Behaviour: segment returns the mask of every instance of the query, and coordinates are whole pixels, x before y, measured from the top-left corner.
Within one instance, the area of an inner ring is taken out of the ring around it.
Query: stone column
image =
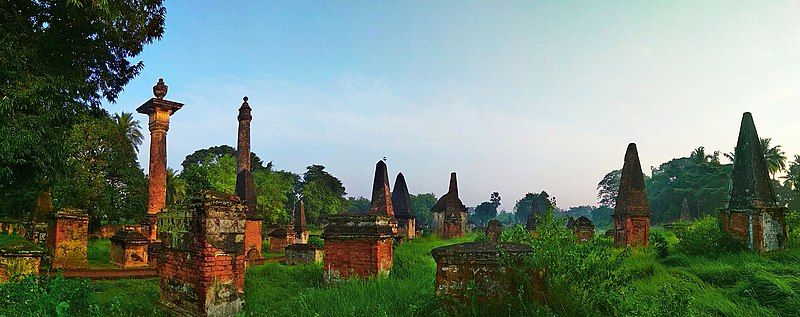
[[[250,123],[252,119],[251,110],[248,101],[249,98],[246,95],[243,99],[243,103],[239,109],[238,122],[237,155],[237,174],[243,170],[251,170],[250,149]]]
[[[153,88],[153,92],[155,96],[136,109],[138,112],[149,116],[148,125],[151,137],[150,150],[148,180],[148,217],[143,223],[148,234],[149,241],[157,241],[156,217],[157,213],[166,206],[166,135],[169,128],[169,119],[172,114],[182,108],[183,104],[163,99],[167,93],[168,87],[161,77],[158,82]]]

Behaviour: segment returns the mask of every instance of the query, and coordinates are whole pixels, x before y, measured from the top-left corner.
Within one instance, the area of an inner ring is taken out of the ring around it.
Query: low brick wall
[[[0,282],[5,282],[13,276],[32,275],[38,275],[42,254],[43,256],[43,251],[8,252],[0,250]]]
[[[48,243],[48,247],[51,252],[53,268],[78,268],[87,267],[88,216],[83,211],[76,209],[63,209],[55,214],[47,235]]]
[[[285,262],[287,265],[310,264],[308,263],[322,262],[324,253],[323,249],[307,244],[291,244],[285,248]]]
[[[324,244],[324,262],[325,280],[329,282],[344,279],[356,277],[364,277],[389,274],[393,264],[393,241],[397,233],[396,224],[393,218],[386,215],[376,214],[342,214],[329,217],[329,223],[323,234]]]
[[[468,303],[474,295],[478,302],[496,301],[500,300],[505,296],[517,296],[518,290],[523,289],[526,293],[526,297],[532,300],[541,300],[543,296],[544,284],[538,273],[530,271],[524,269],[524,257],[532,253],[534,249],[525,245],[510,243],[488,243],[472,242],[440,247],[435,249],[431,252],[437,264],[436,277],[436,295],[444,302]],[[520,285],[525,280],[532,280],[532,285]],[[526,278],[521,278],[516,274],[527,274]]]

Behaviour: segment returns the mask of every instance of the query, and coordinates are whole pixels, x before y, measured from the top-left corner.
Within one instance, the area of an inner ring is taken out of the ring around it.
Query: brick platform
[[[291,244],[285,248],[285,264],[289,265],[308,264],[318,262],[322,262],[324,253],[323,249],[309,244]]]
[[[321,237],[325,240],[324,249],[324,272],[326,282],[355,277],[363,277],[389,274],[393,264],[393,238],[397,231],[392,226],[393,218],[387,215],[373,214],[341,214],[329,216],[329,223]]]
[[[149,265],[148,256],[148,251],[149,239],[140,232],[132,229],[124,229],[117,232],[114,236],[110,238],[111,246],[110,255],[112,264],[127,268],[140,267],[145,267]]]
[[[240,202],[238,197],[209,191],[205,191],[193,199],[189,210],[175,210],[159,213],[158,222],[159,238],[163,243],[159,264],[161,294],[158,302],[177,315],[186,316],[232,316],[241,312],[244,304],[244,274],[245,266],[244,239],[246,223],[245,207]]]

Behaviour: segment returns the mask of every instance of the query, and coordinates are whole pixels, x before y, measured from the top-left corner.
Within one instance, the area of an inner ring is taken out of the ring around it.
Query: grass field
[[[800,251],[796,247],[762,256],[751,252],[727,253],[716,255],[688,255],[675,250],[676,238],[666,231],[665,235],[670,245],[670,254],[661,257],[653,247],[633,249],[621,266],[630,278],[626,280],[615,311],[638,316],[800,316]],[[474,235],[449,241],[430,236],[396,246],[393,269],[389,277],[355,280],[328,285],[323,284],[323,272],[321,264],[289,267],[275,262],[249,268],[246,277],[246,316],[445,316],[434,295],[435,264],[429,250],[438,246],[473,240]],[[158,279],[95,281],[75,279],[54,279],[47,281],[0,284],[0,316],[55,315],[61,310],[64,316],[161,316],[165,314],[158,306]],[[566,300],[545,307],[526,302],[526,315],[604,315],[597,312],[581,310],[583,302]],[[90,243],[90,261],[96,265],[103,265],[102,258],[106,253],[107,240],[95,240]],[[558,285],[559,293],[606,295],[603,285],[581,290],[571,289],[569,285]],[[507,310],[496,315],[515,315],[518,310]]]

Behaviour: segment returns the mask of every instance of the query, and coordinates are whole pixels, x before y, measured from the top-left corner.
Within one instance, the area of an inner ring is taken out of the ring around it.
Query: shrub
[[[669,254],[669,245],[666,238],[662,232],[654,230],[650,230],[649,241],[652,248],[656,251],[659,258],[666,258]]]
[[[309,244],[316,247],[322,248],[324,245],[324,241],[321,237],[314,235],[315,236],[310,236],[308,240],[308,244]]]
[[[34,276],[28,276],[22,279],[12,280],[4,284],[0,284],[0,316],[84,316],[89,315],[90,282],[86,280],[78,279],[66,279],[60,276],[54,278]]]
[[[744,249],[744,244],[733,239],[726,233],[722,231],[719,221],[716,217],[707,216],[693,222],[691,225],[682,230],[674,231],[679,241],[676,248],[685,253],[692,255],[718,255],[724,253],[738,252]]]
[[[788,245],[795,247],[800,247],[800,211],[792,211],[787,214],[786,223],[788,234]]]

